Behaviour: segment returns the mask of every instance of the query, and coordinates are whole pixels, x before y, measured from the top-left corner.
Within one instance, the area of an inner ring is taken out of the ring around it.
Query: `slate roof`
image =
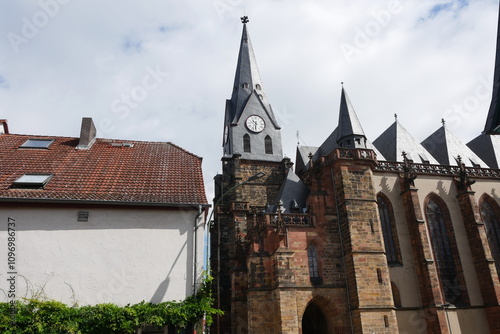
[[[497,39],[495,63],[494,74],[493,91],[492,98],[485,126],[484,132],[490,134],[500,134],[500,14],[498,20],[497,33]]]
[[[308,146],[297,146],[296,155],[296,161],[295,168],[298,173],[302,172],[308,169],[309,167],[309,156],[310,154],[315,155],[319,148],[318,147]]]
[[[280,162],[283,158],[282,145],[279,125],[266,95],[258,69],[256,59],[247,29],[246,23],[244,23],[231,99],[226,101],[226,105],[224,121],[225,129],[223,144],[223,148],[224,156],[229,157],[236,153],[240,154],[242,159]],[[255,115],[260,116],[264,121],[265,127],[262,132],[255,133],[246,128],[245,119],[251,115]],[[243,141],[243,136],[250,135],[251,149],[245,148]],[[265,148],[267,135],[271,139],[272,147],[272,153],[268,153]]]
[[[286,179],[282,184],[280,190],[278,194],[278,201],[281,201],[282,205],[282,213],[291,213],[295,209],[299,210],[299,213],[305,213],[306,207],[306,201],[310,191],[309,189],[292,170],[288,170]],[[272,212],[276,212],[277,206],[275,205],[271,205],[268,211]]]
[[[366,137],[356,113],[352,104],[345,91],[344,87],[342,87],[341,94],[341,100],[339,114],[339,119],[337,131],[338,132],[336,141],[337,143],[342,139],[346,137],[355,136],[361,136]]]
[[[313,153],[313,161],[317,161],[320,157],[330,155],[336,148],[340,147],[341,141],[346,138],[363,137],[363,143],[359,144],[354,144],[358,148],[365,148],[373,150],[377,156],[377,160],[386,160],[382,154],[366,137],[356,113],[345,91],[344,87],[342,87],[341,94],[341,99],[339,111],[339,118],[338,125],[333,131],[319,147],[305,146],[298,146],[296,156],[296,169],[298,173],[305,171],[309,168],[309,154]]]
[[[500,167],[500,138],[497,136],[485,134],[483,133],[469,142],[467,146],[475,152],[490,168],[499,169]]]
[[[424,148],[430,153],[431,153],[438,162],[443,165],[457,165],[456,159],[459,155],[462,159],[462,162],[468,167],[474,167],[478,165],[483,168],[489,168],[489,166],[478,157],[469,147],[464,144],[448,129],[443,125],[421,143]]]
[[[279,127],[265,93],[257,65],[257,63],[247,29],[246,24],[244,24],[243,29],[234,82],[233,87],[233,91],[231,99],[231,109],[228,117],[232,124],[237,124],[251,96],[256,95],[259,102],[259,107],[264,109],[273,123],[275,127]]]
[[[393,124],[378,137],[373,143],[373,144],[382,154],[387,161],[399,162],[403,162],[402,152],[404,151],[407,155],[408,159],[412,160],[416,163],[423,163],[427,162],[431,164],[439,164],[435,158],[416,140],[411,135],[397,120]]]
[[[16,200],[81,201],[108,204],[131,204],[172,205],[197,204],[208,205],[205,193],[201,166],[202,162],[201,158],[171,143],[98,139],[87,149],[76,149],[80,138],[7,134],[2,134],[0,138],[0,200],[5,201]],[[13,182],[26,173],[53,174],[53,178],[41,189],[11,189]],[[55,140],[47,149],[19,148],[23,143],[32,138]]]

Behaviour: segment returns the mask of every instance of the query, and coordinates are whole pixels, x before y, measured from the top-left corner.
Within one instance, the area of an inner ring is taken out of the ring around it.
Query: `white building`
[[[10,134],[6,125],[0,137],[0,224],[0,288],[6,293],[1,297],[5,303],[11,300],[9,278],[15,277],[15,298],[38,296],[70,304],[89,305],[100,303],[131,304],[144,301],[157,303],[168,300],[181,300],[194,293],[202,269],[204,224],[208,206],[204,189],[201,165],[202,159],[171,143],[112,140],[95,138],[96,131],[91,118],[83,118],[80,138]],[[16,246],[9,259],[8,234]]]

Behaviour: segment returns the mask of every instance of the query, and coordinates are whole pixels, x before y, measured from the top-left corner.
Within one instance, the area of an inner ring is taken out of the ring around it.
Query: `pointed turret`
[[[286,178],[282,184],[277,197],[277,201],[275,205],[269,206],[268,211],[271,212],[276,212],[278,203],[280,203],[282,213],[289,213],[293,212],[300,213],[306,213],[307,209],[307,198],[310,192],[309,188],[308,188],[292,170],[288,170]]]
[[[226,108],[224,126],[224,137],[223,142],[224,156],[231,156],[238,153],[244,159],[271,161],[279,161],[283,160],[280,129],[263,88],[254,53],[247,29],[248,17],[242,17],[243,28],[233,89],[231,99],[226,101]]]
[[[497,30],[497,46],[495,62],[494,77],[493,90],[492,99],[485,126],[484,132],[488,134],[500,134],[500,13],[499,16],[499,20]]]
[[[457,165],[457,160],[460,155],[463,163],[468,167],[477,167],[488,168],[489,166],[483,161],[467,146],[460,141],[450,130],[446,128],[444,120],[442,120],[443,125],[437,130],[423,141],[421,144],[441,165]]]
[[[363,130],[360,122],[348,97],[342,85],[341,96],[341,100],[339,114],[339,121],[338,125],[322,144],[320,147],[297,147],[297,171],[299,174],[309,168],[309,153],[312,153],[312,161],[315,162],[321,157],[325,157],[331,154],[337,148],[355,148],[370,149],[374,151],[378,160],[385,160],[384,156],[378,150],[366,137]]]
[[[376,139],[375,139],[373,143],[377,149],[381,152],[387,161],[392,161],[403,162],[403,158],[402,153],[405,152],[408,159],[416,163],[422,163],[439,164],[429,152],[416,140],[410,134],[399,122],[396,115],[395,122]],[[378,160],[383,160],[379,158]]]
[[[469,142],[467,146],[483,160],[490,168],[499,169],[500,167],[500,138],[497,136],[493,136],[483,133]]]
[[[246,23],[244,23],[243,28],[237,65],[231,100],[232,108],[231,107],[232,117],[231,122],[237,122],[249,97],[255,92],[259,95],[259,97],[266,109],[270,109],[270,106],[263,88],[262,81],[259,73],[255,56],[248,33]]]
[[[339,123],[337,131],[337,143],[339,147],[348,148],[367,148],[366,143],[366,137],[359,121],[352,105],[347,95],[343,86],[342,86],[340,110],[339,113]]]

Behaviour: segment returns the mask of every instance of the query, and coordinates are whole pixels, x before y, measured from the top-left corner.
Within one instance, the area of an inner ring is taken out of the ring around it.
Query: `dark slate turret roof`
[[[339,143],[343,140],[347,138],[351,139],[351,143],[354,143],[355,138],[361,138],[361,145],[356,145],[356,148],[364,148],[374,150],[378,160],[386,160],[382,154],[366,137],[356,113],[346,93],[344,87],[342,87],[341,96],[341,101],[339,111],[339,121],[338,125],[334,130],[319,147],[304,146],[302,147],[298,146],[297,149],[296,170],[300,172],[309,168],[309,153],[313,153],[313,161],[317,161],[320,157],[329,155],[336,148],[341,147]]]
[[[489,110],[484,131],[485,133],[494,134],[500,134],[500,14],[499,19],[497,30],[497,46],[495,63],[494,76],[493,90],[492,99]]]
[[[236,72],[233,87],[233,91],[231,99],[231,107],[229,119],[232,124],[236,124],[250,99],[251,95],[255,95],[259,104],[258,109],[261,103],[275,127],[279,128],[278,124],[275,118],[263,87],[262,81],[259,73],[255,56],[247,29],[247,25],[244,23],[240,46]]]
[[[296,157],[295,170],[299,173],[308,169],[309,168],[310,154],[315,155],[319,148],[318,147],[308,146],[297,146]]]
[[[297,175],[290,169],[287,173],[287,176],[285,180],[282,184],[278,196],[278,201],[282,201],[281,202],[282,213],[289,213],[293,210],[297,210],[301,212],[298,213],[305,213],[307,207],[306,202],[308,196],[310,191],[308,187],[305,185],[303,183]],[[272,205],[269,209],[270,212],[275,212],[277,208],[276,204]]]
[[[241,19],[244,24],[231,99],[226,101],[224,124],[223,155],[229,157],[238,154],[244,159],[280,162],[283,158],[280,128],[267,98],[257,66],[255,55],[249,37],[246,24],[249,20],[245,17]],[[248,117],[255,115],[262,118],[265,127],[261,131],[255,132],[248,128],[245,123]]]
[[[462,158],[462,162],[468,167],[474,167],[478,165],[484,168],[490,167],[476,155],[468,146],[464,144],[449,130],[443,125],[421,143],[428,152],[432,154],[439,163],[445,165],[457,165],[456,159],[460,156]]]
[[[379,150],[387,161],[392,161],[403,162],[402,152],[406,153],[408,159],[412,160],[416,163],[422,163],[439,164],[437,160],[417,141],[409,133],[397,120],[373,142],[374,146]]]
[[[366,137],[355,111],[345,91],[343,86],[341,92],[341,97],[339,113],[339,119],[337,131],[337,144],[341,143],[346,138],[362,137],[366,139]],[[356,145],[355,148],[366,148],[363,141],[360,145]]]
[[[500,139],[499,137],[486,134],[481,134],[466,145],[477,154],[490,168],[500,169]]]

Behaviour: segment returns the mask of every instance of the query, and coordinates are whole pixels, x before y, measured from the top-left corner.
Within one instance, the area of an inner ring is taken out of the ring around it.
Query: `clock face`
[[[245,124],[250,131],[258,133],[259,132],[263,131],[265,127],[265,123],[263,119],[259,116],[255,115],[253,115],[248,117]]]

